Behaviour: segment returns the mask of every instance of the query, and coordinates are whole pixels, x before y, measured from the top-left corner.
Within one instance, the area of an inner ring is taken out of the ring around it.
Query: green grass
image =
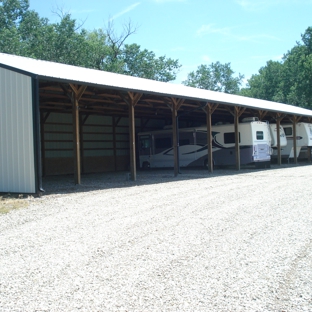
[[[14,196],[9,194],[8,195],[0,196],[0,215],[3,214],[5,214],[13,210],[18,209],[24,208],[28,207],[28,203],[25,199],[24,200],[22,195],[18,195]]]

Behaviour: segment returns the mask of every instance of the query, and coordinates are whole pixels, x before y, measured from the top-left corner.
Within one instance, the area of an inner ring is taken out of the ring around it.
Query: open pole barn
[[[207,125],[208,161],[208,171],[212,172],[211,125],[217,122],[229,122],[235,125],[236,132],[240,118],[256,116],[261,120],[272,120],[278,125],[282,121],[289,121],[295,124],[300,121],[312,122],[312,110],[289,105],[188,87],[181,85],[150,80],[91,69],[0,53],[0,182],[0,192],[39,194],[43,190],[42,177],[47,175],[74,174],[74,184],[81,184],[81,175],[85,173],[129,170],[132,180],[136,180],[137,162],[136,134],[140,131],[150,131],[172,125],[174,161],[174,176],[178,175],[178,127],[194,127],[198,125]],[[240,170],[240,156],[238,142],[236,142],[236,169]],[[278,159],[280,164],[280,146]]]

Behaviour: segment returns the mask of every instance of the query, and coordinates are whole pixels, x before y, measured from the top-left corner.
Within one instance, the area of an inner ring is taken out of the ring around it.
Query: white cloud
[[[131,5],[125,9],[120,12],[116,14],[108,20],[111,21],[112,21],[121,16],[131,11],[137,7],[137,6],[141,4],[141,2],[136,2],[138,3],[135,3]]]
[[[254,34],[256,35],[242,36],[232,36],[235,37],[240,41],[252,41],[257,42],[261,39],[265,39],[281,41],[281,39],[275,36],[264,34]]]
[[[284,55],[282,54],[283,55],[278,55],[273,57],[272,59],[277,61],[281,61],[283,59]]]
[[[71,13],[74,14],[81,14],[92,13],[96,11],[95,9],[87,9],[83,10],[71,10]]]
[[[211,58],[207,55],[203,55],[202,58],[202,60],[208,63],[209,62],[211,62]]]
[[[280,41],[281,40],[277,37],[271,35],[263,34],[244,35],[240,35],[237,31],[233,32],[233,29],[239,27],[234,27],[232,28],[228,27],[218,28],[213,25],[215,24],[209,24],[207,25],[203,25],[196,31],[196,35],[197,37],[201,37],[210,34],[218,34],[234,40],[241,41],[245,41],[260,42],[264,40],[276,40]]]
[[[209,24],[207,25],[203,25],[196,31],[196,35],[198,36],[202,36],[207,34],[216,33],[224,35],[230,35],[231,31],[230,28],[224,27],[226,28],[216,28],[215,29],[214,24]]]

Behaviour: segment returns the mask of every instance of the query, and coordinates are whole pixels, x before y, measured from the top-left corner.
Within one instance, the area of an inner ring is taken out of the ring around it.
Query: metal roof
[[[251,98],[218,92],[189,87],[178,84],[161,82],[152,80],[134,77],[108,72],[69,65],[7,54],[0,53],[0,66],[7,67],[13,70],[20,71],[27,75],[34,75],[41,79],[52,80],[104,87],[120,90],[124,90],[150,94],[156,94],[160,96],[167,96],[215,103],[219,103],[236,106],[241,106],[249,108],[267,111],[281,112],[288,114],[312,117],[312,110],[286,104]]]

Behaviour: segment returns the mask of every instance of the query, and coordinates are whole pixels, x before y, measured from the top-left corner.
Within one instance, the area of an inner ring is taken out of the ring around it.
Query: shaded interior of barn
[[[129,119],[129,103],[136,97],[136,103],[134,109],[135,133],[156,130],[172,125],[172,102],[176,103],[178,107],[176,117],[179,128],[194,127],[206,125],[206,113],[207,102],[194,99],[173,98],[151,93],[138,93],[102,87],[77,85],[57,81],[39,80],[39,95],[41,142],[42,175],[73,174],[75,170],[74,159],[75,112],[74,108],[74,93],[79,94],[78,108],[79,112],[79,131],[81,166],[81,173],[108,172],[129,170],[130,160]],[[240,120],[246,117],[257,117],[263,121],[276,122],[276,118],[283,116],[283,122],[293,122],[293,116],[274,112],[248,108],[241,108],[240,115]],[[212,124],[221,123],[234,123],[234,105],[209,103],[216,106],[211,118]],[[297,121],[311,122],[311,117],[298,117]],[[136,153],[136,162],[138,163],[138,153]]]

